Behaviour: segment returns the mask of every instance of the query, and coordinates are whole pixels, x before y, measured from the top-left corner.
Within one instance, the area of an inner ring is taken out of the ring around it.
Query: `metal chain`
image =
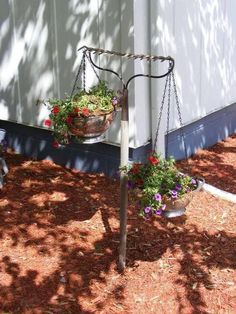
[[[78,69],[74,83],[71,94],[71,98],[73,96],[76,86],[77,82],[79,78],[79,76],[81,72],[82,67],[84,62],[85,57],[84,52],[83,54],[80,65],[79,64],[79,69]]]
[[[185,155],[185,159],[187,159],[187,149],[185,141],[185,136],[183,130],[183,125],[181,113],[180,107],[179,100],[177,92],[177,90],[175,78],[173,71],[172,72],[171,74],[172,78],[174,91],[176,104],[177,108],[178,116],[180,124],[180,133],[182,140],[183,138],[184,151]]]
[[[164,107],[165,100],[166,96],[167,86],[168,84],[167,113],[167,121],[166,136],[165,155],[166,159],[168,156],[169,136],[170,116],[171,95],[171,86],[173,82],[173,87],[176,105],[177,107],[178,116],[180,124],[180,134],[183,141],[185,157],[186,160],[187,158],[187,149],[185,141],[185,136],[183,130],[183,125],[182,118],[179,101],[176,84],[174,73],[173,71],[168,75],[167,75],[161,105],[158,120],[154,143],[154,151],[156,150],[157,146],[157,142],[159,134],[160,125]]]
[[[154,147],[154,151],[156,151],[157,146],[157,142],[159,134],[160,124],[162,116],[164,105],[166,93],[168,80],[169,74],[166,78],[164,90],[162,98],[161,105],[160,109],[159,114],[157,125],[156,134],[155,133]]]
[[[90,59],[87,54],[88,53],[85,53],[86,57],[90,64],[92,69],[95,74],[95,75],[97,78],[100,83],[101,81],[101,80],[96,70],[95,69],[95,68],[92,63]]]
[[[101,80],[96,71],[88,56],[85,49],[84,49],[82,59],[77,73],[76,76],[76,78],[72,89],[71,96],[72,97],[76,87],[77,81],[78,83],[79,76],[82,70],[83,73],[82,78],[82,86],[83,90],[86,90],[86,59],[88,60],[96,76],[100,83]]]

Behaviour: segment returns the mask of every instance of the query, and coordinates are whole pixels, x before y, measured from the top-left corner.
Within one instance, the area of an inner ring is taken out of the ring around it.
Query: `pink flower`
[[[70,116],[69,115],[66,119],[67,124],[71,124],[73,120],[74,119]]]
[[[60,144],[56,141],[55,140],[52,144],[53,147],[55,148],[59,148]]]
[[[117,105],[118,104],[118,100],[116,96],[115,95],[112,99],[112,103],[113,105]]]
[[[159,161],[156,157],[152,156],[151,156],[148,158],[151,164],[154,165],[158,164],[159,162]]]
[[[54,115],[58,114],[60,110],[58,106],[54,106],[52,110],[52,111],[54,114]]]
[[[153,198],[155,200],[159,202],[161,202],[161,200],[162,198],[160,193],[156,193]]]
[[[88,108],[84,108],[82,111],[82,113],[86,118],[89,114],[89,109]]]
[[[50,127],[52,125],[52,121],[49,119],[45,119],[44,121],[44,125],[48,127]]]

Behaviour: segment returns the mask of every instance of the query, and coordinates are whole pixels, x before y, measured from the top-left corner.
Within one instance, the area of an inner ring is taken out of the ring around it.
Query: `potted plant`
[[[173,158],[163,159],[157,153],[152,153],[148,158],[147,163],[133,163],[132,165],[128,166],[123,169],[128,174],[128,188],[134,191],[137,199],[138,199],[138,206],[140,209],[140,215],[145,218],[149,218],[152,216],[161,215],[167,217],[175,217],[183,214],[188,204],[191,200],[195,192],[200,190],[204,181],[200,179],[193,178],[180,172],[175,165],[175,161]]]
[[[99,84],[93,87],[88,91],[80,90],[75,94],[71,96],[66,95],[65,99],[49,99],[49,108],[51,112],[48,119],[45,120],[44,124],[49,127],[52,126],[55,139],[54,146],[58,146],[60,144],[69,144],[71,136],[75,136],[80,139],[97,137],[104,133],[109,127],[114,117],[114,112],[115,108],[118,103],[118,99],[115,95],[114,91],[108,88],[105,81],[100,81]]]

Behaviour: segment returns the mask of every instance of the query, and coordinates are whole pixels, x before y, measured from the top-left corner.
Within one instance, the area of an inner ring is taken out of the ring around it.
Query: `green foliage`
[[[159,215],[166,207],[166,203],[171,200],[173,201],[182,197],[187,193],[195,189],[197,182],[192,178],[179,172],[175,164],[175,160],[173,158],[163,159],[155,153],[149,156],[148,160],[145,164],[139,163],[134,163],[130,166],[122,168],[128,175],[128,184],[130,189],[139,190],[141,191],[141,196],[140,203],[141,209],[140,214],[145,217],[155,214]]]

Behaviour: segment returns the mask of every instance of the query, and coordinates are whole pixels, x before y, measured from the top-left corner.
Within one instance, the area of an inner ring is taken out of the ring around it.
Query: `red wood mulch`
[[[123,275],[117,272],[117,249],[119,237],[119,181],[96,174],[86,174],[65,169],[48,161],[33,161],[8,152],[6,160],[10,169],[6,182],[0,193],[0,313],[43,313],[47,314],[54,313],[121,313],[190,314],[207,313],[232,314],[236,312],[236,205],[216,198],[204,192],[200,192],[189,205],[185,216],[169,220],[161,218],[151,221],[144,221],[136,216],[134,204],[129,204],[128,232],[127,269]],[[236,175],[235,136],[192,158],[191,164],[199,170],[202,166],[203,159],[208,165],[199,174],[206,176],[206,180],[215,177],[220,178],[224,188],[234,192]]]
[[[193,175],[199,175],[205,178],[206,182],[218,188],[231,193],[236,194],[236,134],[231,136],[211,147],[209,149],[201,150],[191,158],[188,159],[188,163],[185,161],[179,162],[180,167]]]

